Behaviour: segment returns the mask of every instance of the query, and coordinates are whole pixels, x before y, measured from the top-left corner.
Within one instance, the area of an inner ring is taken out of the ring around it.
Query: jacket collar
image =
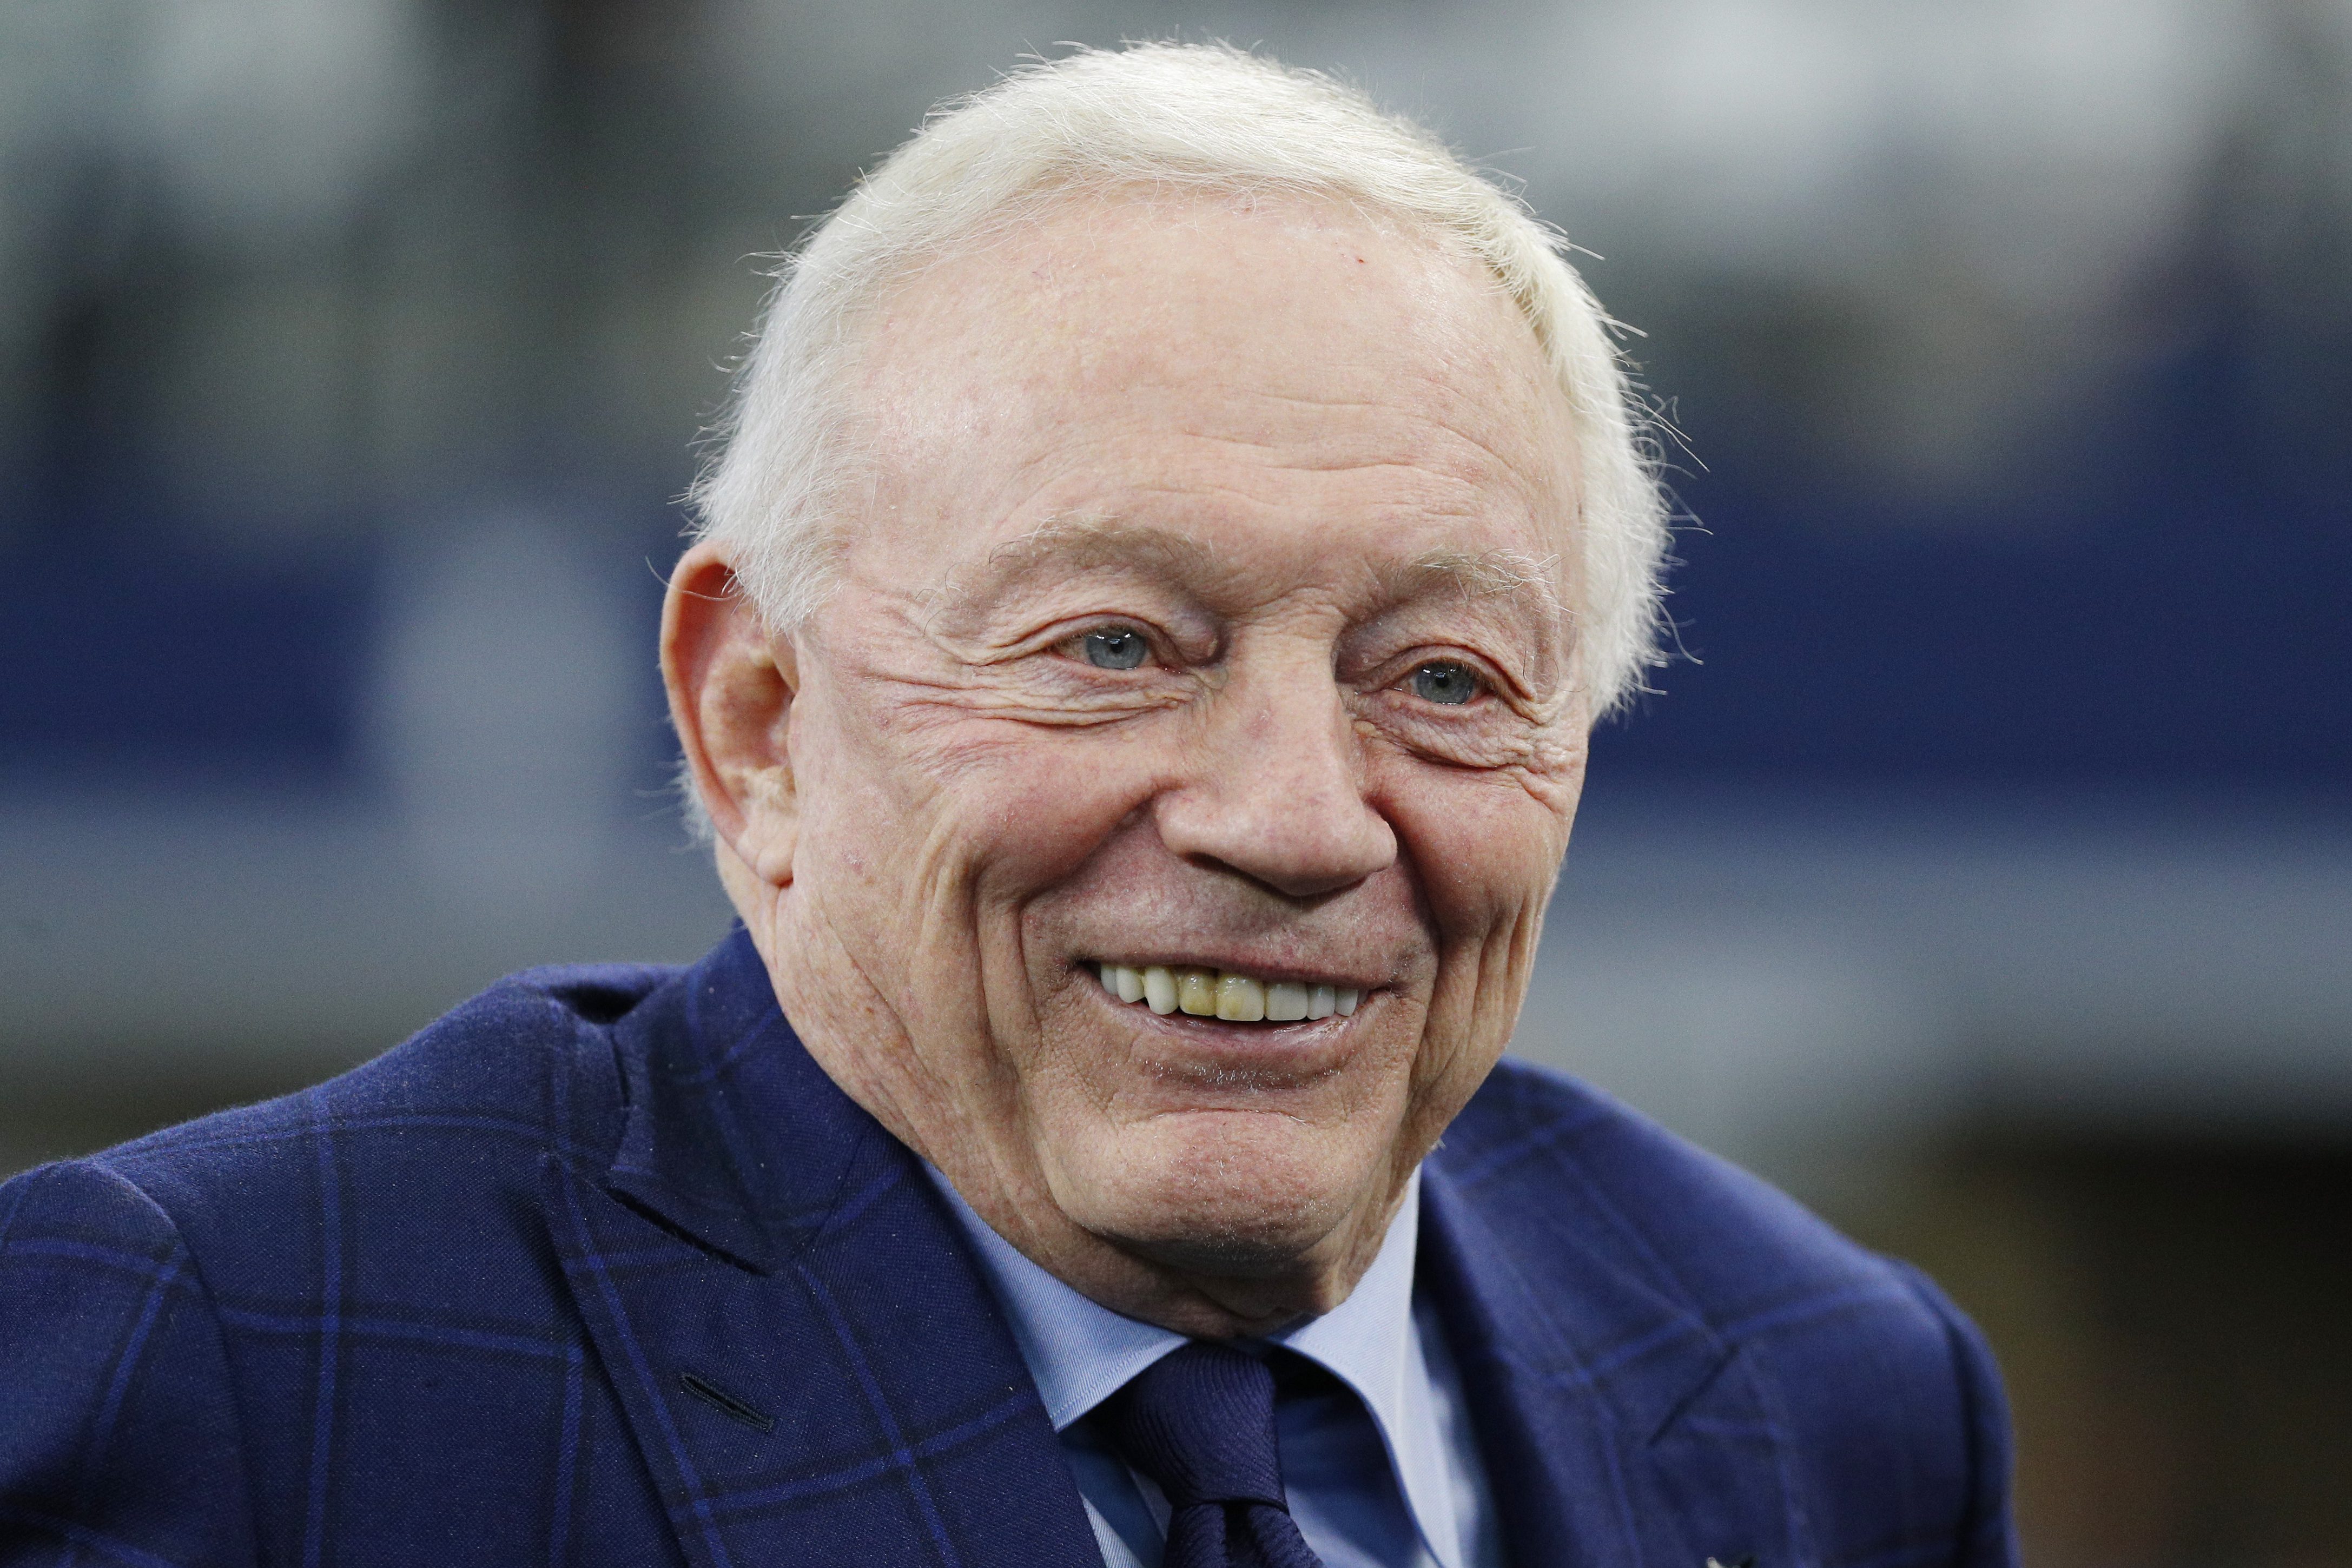
[[[781,1012],[761,956],[740,924],[714,950],[620,1020],[614,1033],[625,1109],[622,1135],[601,1184],[686,1235],[758,1274],[769,1274],[809,1242],[840,1202],[856,1172],[876,1180],[910,1156],[828,1077],[803,1048]]]
[[[851,1566],[940,1561],[1007,1568],[1099,1563],[1095,1540],[1056,1437],[976,1263],[914,1156],[829,1081],[783,1020],[758,954],[740,927],[709,956],[648,997],[611,1029],[617,1081],[573,1091],[594,1099],[602,1086],[625,1102],[611,1155],[551,1155],[541,1198],[549,1234],[576,1306],[688,1561],[701,1568],[801,1561]],[[569,1107],[571,1126],[611,1124]]]

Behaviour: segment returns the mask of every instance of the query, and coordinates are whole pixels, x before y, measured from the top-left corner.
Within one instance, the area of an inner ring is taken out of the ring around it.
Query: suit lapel
[[[763,1568],[778,1563],[1098,1565],[1100,1558],[1059,1444],[976,1263],[913,1157],[825,1077],[785,1025],[750,939],[741,931],[622,1020],[614,1032],[626,1111],[614,1154],[551,1158],[544,1187],[545,1216],[568,1283],[685,1552],[697,1568]]]
[[[1792,1457],[1764,1389],[1747,1364],[1643,1258],[1625,1256],[1603,1196],[1550,1139],[1535,1137],[1509,1160],[1453,1135],[1424,1169],[1421,1281],[1433,1293],[1463,1378],[1511,1562],[1519,1568],[1698,1568],[1752,1556],[1759,1568],[1797,1568],[1811,1560],[1806,1530],[1787,1479]]]

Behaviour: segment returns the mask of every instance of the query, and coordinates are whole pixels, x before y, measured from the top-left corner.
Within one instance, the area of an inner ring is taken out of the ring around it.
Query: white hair
[[[1381,110],[1358,89],[1224,46],[1147,43],[1114,51],[1086,49],[1023,66],[989,88],[940,108],[782,262],[712,460],[690,494],[698,535],[725,544],[738,579],[772,629],[790,632],[823,601],[843,525],[853,520],[861,457],[849,425],[848,369],[864,314],[895,282],[995,228],[1079,191],[1121,184],[1212,195],[1332,197],[1462,246],[1490,270],[1529,321],[1570,406],[1578,504],[1570,558],[1583,673],[1597,716],[1642,689],[1643,670],[1662,664],[1662,573],[1670,533],[1645,415],[1630,391],[1606,317],[1566,256],[1567,240],[1419,126]]]

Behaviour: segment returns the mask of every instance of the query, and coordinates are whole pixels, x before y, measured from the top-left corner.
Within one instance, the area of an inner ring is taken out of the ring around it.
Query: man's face
[[[787,719],[796,847],[773,892],[778,988],[820,1058],[1009,1235],[1050,1263],[1085,1237],[1162,1270],[1284,1282],[1243,1316],[1327,1308],[1370,1258],[1406,1177],[1506,1045],[1580,787],[1589,708],[1578,688],[1567,575],[1574,497],[1565,406],[1522,315],[1469,260],[1328,205],[1076,198],[1039,225],[961,256],[900,289],[875,326],[856,396],[881,472],[843,559],[838,590],[790,647],[798,684]],[[1351,1011],[1284,1021],[1163,1012],[1106,989],[1102,966],[1226,977],[1227,1013],[1359,998]]]

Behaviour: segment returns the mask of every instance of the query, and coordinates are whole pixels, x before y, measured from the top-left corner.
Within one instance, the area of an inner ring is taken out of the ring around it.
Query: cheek
[[[1442,967],[1449,967],[1477,955],[1539,915],[1566,849],[1574,793],[1530,789],[1507,770],[1486,773],[1433,768],[1415,760],[1398,758],[1382,792],[1382,809],[1397,831],[1401,847],[1412,860],[1439,937]]]
[[[1530,977],[1542,914],[1566,846],[1574,795],[1570,789],[1564,809],[1554,792],[1531,789],[1505,772],[1438,771],[1408,761],[1411,776],[1396,782],[1386,807],[1402,848],[1413,860],[1438,946],[1438,961],[1410,1092],[1406,1144],[1433,1138],[1475,1088],[1507,1042]]]
[[[982,738],[958,755],[946,792],[969,840],[986,859],[984,885],[1015,898],[1062,882],[1076,873],[1129,817],[1149,799],[1148,774],[1122,764],[1121,747],[1050,734]]]
[[[810,801],[811,815],[832,814],[832,831],[865,841],[868,855],[890,861],[916,855],[929,861],[919,883],[934,894],[950,885],[974,888],[985,902],[1012,901],[1070,875],[1149,795],[1149,773],[1129,747],[1096,732],[1076,733],[955,711],[929,692],[894,692],[888,682],[872,681],[861,687],[865,701],[844,708],[829,739],[837,750],[826,780],[836,799],[823,805]]]

